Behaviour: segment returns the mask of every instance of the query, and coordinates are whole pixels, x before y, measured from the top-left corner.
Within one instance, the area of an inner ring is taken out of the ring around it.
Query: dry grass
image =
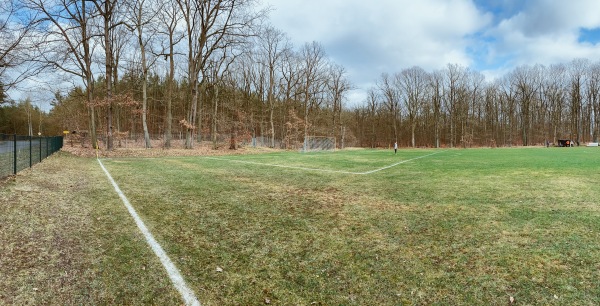
[[[161,265],[155,260],[124,210],[119,208],[123,206],[108,185],[95,160],[74,157],[66,153],[59,153],[43,162],[0,183],[0,257],[0,305],[38,305],[43,304],[66,305],[117,304],[135,304],[142,303],[179,304],[179,297],[169,282],[165,281]]]

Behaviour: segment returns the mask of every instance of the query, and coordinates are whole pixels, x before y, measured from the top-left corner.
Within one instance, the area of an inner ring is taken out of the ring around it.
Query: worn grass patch
[[[105,159],[104,164],[204,305],[252,305],[269,303],[280,305],[328,305],[477,304],[506,305],[511,297],[519,304],[600,305],[600,213],[598,188],[600,152],[597,148],[453,149],[415,160],[436,150],[400,150],[397,155],[381,150],[356,150],[317,154],[289,152],[224,157],[135,158]],[[12,242],[13,250],[3,245],[0,251],[13,253],[12,266],[25,265],[31,258],[14,251],[21,241],[36,241],[44,238],[72,241],[55,247],[36,246],[34,253],[48,252],[47,262],[58,262],[58,252],[70,260],[67,264],[46,265],[34,260],[32,266],[2,269],[19,280],[0,281],[0,291],[17,290],[17,295],[3,295],[1,302],[53,302],[65,299],[65,304],[130,303],[181,304],[156,258],[151,253],[94,160],[61,155],[49,160],[65,174],[50,174],[38,166],[2,186],[0,196],[14,201],[24,194],[64,199],[52,205],[19,203],[0,208],[1,223],[12,225],[1,228],[2,238]],[[64,291],[41,293],[42,283],[56,279],[64,269],[69,271]],[[300,169],[307,168],[331,171],[364,172],[410,159],[414,160],[368,175],[359,175]],[[47,179],[67,190],[57,193],[45,187],[35,194],[24,190],[40,188]],[[27,270],[46,275],[36,281],[25,277]],[[27,208],[35,221],[19,216]],[[80,180],[73,173],[86,173]],[[297,168],[272,167],[283,164]]]
[[[119,199],[94,160],[74,157],[66,153],[58,153],[43,162],[5,181],[0,184],[0,255],[0,305],[38,305],[42,304],[61,305],[129,304],[180,304],[179,294],[172,288],[162,267],[147,246]]]

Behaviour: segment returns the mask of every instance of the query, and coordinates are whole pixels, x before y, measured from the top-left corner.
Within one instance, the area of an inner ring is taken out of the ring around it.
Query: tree
[[[582,141],[583,117],[582,111],[584,102],[583,97],[586,69],[588,65],[588,61],[584,59],[574,59],[568,67],[570,90],[570,117],[571,121],[570,136],[578,144]]]
[[[148,130],[147,121],[147,115],[148,111],[147,106],[147,93],[149,69],[154,63],[157,57],[148,60],[147,50],[154,36],[155,32],[149,34],[145,34],[145,29],[148,28],[153,31],[152,27],[152,23],[156,16],[162,9],[161,3],[157,3],[151,0],[135,0],[129,3],[129,11],[130,19],[126,24],[129,29],[135,32],[140,55],[140,63],[142,71],[142,121],[145,144],[145,148],[151,148],[151,142]]]
[[[95,7],[102,22],[101,26],[105,56],[104,62],[105,70],[106,95],[105,99],[107,106],[107,150],[113,150],[113,105],[113,78],[114,60],[113,45],[111,39],[113,36],[113,31],[116,31],[119,26],[123,25],[122,21],[118,20],[119,17],[118,12],[120,2],[117,0],[91,0]]]
[[[92,146],[97,147],[96,122],[96,110],[93,102],[94,96],[94,80],[92,66],[93,49],[92,34],[89,24],[95,13],[94,9],[86,5],[88,1],[84,0],[60,0],[53,2],[34,0],[27,0],[27,8],[39,13],[39,22],[44,25],[43,31],[45,44],[40,44],[38,50],[39,60],[65,74],[77,76],[82,80],[86,90],[86,98],[88,107],[89,125]]]
[[[5,95],[5,90],[10,90],[26,79],[37,74],[44,69],[44,65],[36,65],[36,61],[31,61],[34,48],[36,42],[35,37],[36,27],[38,23],[36,12],[30,10],[18,1],[3,1],[0,5],[0,82],[2,85],[2,95]],[[7,100],[0,95],[0,105]]]
[[[434,71],[430,76],[429,81],[431,102],[433,110],[434,132],[434,139],[435,147],[438,148],[440,147],[440,123],[442,106],[443,96],[443,79],[444,77],[442,71]]]
[[[416,66],[411,68],[402,70],[400,74],[395,75],[394,83],[397,88],[397,92],[403,96],[404,104],[408,115],[409,123],[411,130],[411,146],[415,148],[415,131],[417,123],[417,117],[421,111],[425,101],[428,78],[427,73],[421,68]]]
[[[173,93],[175,80],[175,46],[185,37],[177,31],[181,19],[181,15],[175,2],[171,0],[165,3],[163,11],[162,9],[159,14],[160,24],[158,33],[166,36],[168,42],[167,46],[162,46],[162,51],[160,55],[163,55],[169,64],[167,75],[167,89],[165,98],[167,106],[165,137],[165,148],[171,148],[173,114],[172,116]]]
[[[219,98],[219,88],[221,85],[223,75],[229,71],[229,67],[235,59],[236,57],[235,53],[227,49],[220,49],[220,53],[215,52],[207,65],[207,72],[206,74],[211,82],[212,88],[213,116],[212,125],[212,135],[213,149],[217,149],[217,137],[218,133],[217,129]],[[236,144],[235,133],[235,124],[232,124],[231,131],[233,145],[232,149],[236,149],[235,142]]]
[[[467,76],[469,84],[468,85],[470,102],[468,106],[469,112],[467,115],[467,127],[464,134],[468,135],[464,138],[469,141],[469,146],[474,140],[475,134],[481,131],[476,130],[481,125],[481,121],[483,104],[483,100],[485,88],[485,79],[484,75],[477,71],[469,70],[468,76]]]
[[[367,99],[366,101],[367,105],[366,109],[368,118],[370,122],[370,130],[368,134],[369,135],[370,145],[371,148],[375,148],[377,140],[376,123],[376,114],[380,106],[380,97],[377,88],[371,87],[367,92]]]
[[[445,70],[444,85],[444,94],[443,105],[449,118],[450,140],[450,146],[454,147],[456,143],[458,133],[457,130],[457,122],[463,124],[466,117],[464,106],[465,102],[464,100],[466,91],[466,75],[467,77],[466,69],[456,64],[449,64]],[[461,136],[463,132],[461,128]]]
[[[592,130],[592,142],[599,142],[600,132],[600,62],[597,62],[590,67],[588,71],[589,74],[586,94],[586,98],[591,105],[593,117],[591,124]]]
[[[536,97],[538,79],[539,75],[535,70],[537,69],[526,66],[516,67],[513,73],[509,75],[511,84],[514,88],[514,91],[518,102],[520,118],[521,142],[523,146],[529,146],[529,140],[531,124],[531,116],[533,99]]]
[[[484,108],[485,118],[483,124],[483,135],[485,138],[485,142],[482,144],[489,144],[492,148],[497,146],[496,139],[500,139],[498,134],[500,118],[499,95],[498,82],[488,83],[484,90],[485,92],[484,104]]]
[[[560,65],[551,65],[546,71],[544,80],[542,84],[543,96],[549,117],[549,133],[552,138],[552,142],[556,143],[558,139],[560,130],[563,122],[563,111],[565,107],[566,99],[565,82],[566,66],[558,64]]]
[[[291,115],[292,114],[296,115],[295,105],[294,102],[297,101],[302,89],[302,77],[301,73],[302,61],[299,54],[292,50],[288,50],[283,53],[283,63],[281,66],[281,70],[282,80],[279,86],[284,104],[282,111],[282,121],[286,123],[282,127],[282,136],[285,135],[288,140],[290,133],[288,127],[294,124],[295,120],[294,121]],[[289,149],[290,142],[286,142],[285,147]],[[301,125],[305,125],[303,121]]]
[[[344,144],[342,117],[343,103],[344,98],[347,92],[353,88],[349,81],[345,77],[346,72],[344,67],[339,65],[331,65],[329,68],[327,80],[327,85],[331,103],[332,111],[332,136],[337,140],[337,131],[340,131],[342,137],[340,140],[341,148],[343,148]]]
[[[303,149],[306,150],[306,139],[308,139],[309,129],[310,124],[309,117],[310,110],[314,106],[317,95],[321,93],[324,82],[322,74],[326,63],[325,56],[325,52],[322,46],[316,42],[304,44],[301,53],[302,65],[302,88],[304,111],[304,144]]]
[[[275,100],[274,93],[276,86],[279,82],[276,78],[277,67],[280,63],[284,55],[291,47],[284,33],[272,27],[268,26],[263,31],[262,35],[259,36],[260,60],[262,65],[266,66],[268,73],[268,79],[267,102],[269,109],[270,139],[270,146],[275,147],[275,133],[274,120]]]
[[[176,0],[181,11],[186,28],[188,53],[188,71],[187,76],[190,83],[191,103],[186,122],[186,142],[185,147],[189,149],[193,148],[193,133],[196,129],[200,134],[200,123],[197,123],[199,109],[198,104],[198,87],[204,84],[205,71],[209,59],[214,52],[251,35],[257,21],[264,15],[264,11],[254,13],[249,10],[256,0]]]
[[[400,111],[400,94],[397,89],[392,83],[393,81],[387,73],[382,74],[377,86],[379,89],[383,98],[383,103],[388,113],[393,129],[393,142],[398,142],[399,138],[398,129],[398,123]]]

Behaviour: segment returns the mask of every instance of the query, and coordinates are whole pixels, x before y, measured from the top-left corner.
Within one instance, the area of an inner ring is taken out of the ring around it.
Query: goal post
[[[321,151],[335,151],[336,147],[336,141],[335,137],[321,136],[308,136],[304,141],[303,148],[302,152]]]

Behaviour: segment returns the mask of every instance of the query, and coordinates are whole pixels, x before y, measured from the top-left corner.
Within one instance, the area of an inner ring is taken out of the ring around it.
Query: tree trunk
[[[229,149],[232,150],[237,150],[237,136],[236,125],[235,122],[232,126],[230,140],[230,145]]]
[[[91,53],[89,43],[89,39],[87,33],[87,27],[86,4],[86,0],[81,0],[82,4],[82,31],[82,41],[84,52],[84,63],[85,71],[84,71],[87,93],[87,101],[89,109],[89,114],[90,118],[89,125],[91,141],[92,148],[97,148],[98,145],[97,140],[95,117],[95,108],[93,104],[93,97],[94,81],[92,76],[91,59]]]
[[[219,90],[217,85],[214,85],[214,94],[213,98],[214,106],[213,112],[212,129],[212,135],[213,149],[217,149],[218,148],[217,143],[217,122],[218,104],[218,100]]]
[[[108,105],[107,122],[107,150],[113,150],[113,122],[112,124],[113,116],[113,103],[112,83],[113,69],[112,65],[113,61],[112,56],[112,44],[110,37],[112,14],[112,1],[106,0],[104,4],[105,10],[103,14],[104,26],[105,59],[106,85],[106,97]]]
[[[168,56],[169,60],[169,72],[167,80],[167,95],[166,99],[167,103],[167,108],[165,140],[165,148],[171,148],[172,128],[172,122],[173,118],[172,115],[172,102],[174,79],[174,49],[173,34],[171,31],[169,34],[169,52]]]
[[[188,114],[188,120],[186,128],[186,134],[185,149],[193,149],[194,136],[193,134],[194,128],[194,124],[196,120],[197,107],[198,97],[198,90],[197,77],[192,79],[190,85],[192,89],[191,90],[192,101],[189,113]]]
[[[413,118],[413,123],[411,123],[411,145],[414,149],[416,145],[415,139],[415,135],[416,125]]]
[[[151,148],[151,142],[148,130],[147,121],[147,88],[148,70],[146,60],[146,56],[145,47],[142,38],[142,30],[141,25],[138,25],[138,41],[141,53],[142,77],[142,122],[144,135],[145,145],[146,148]]]

